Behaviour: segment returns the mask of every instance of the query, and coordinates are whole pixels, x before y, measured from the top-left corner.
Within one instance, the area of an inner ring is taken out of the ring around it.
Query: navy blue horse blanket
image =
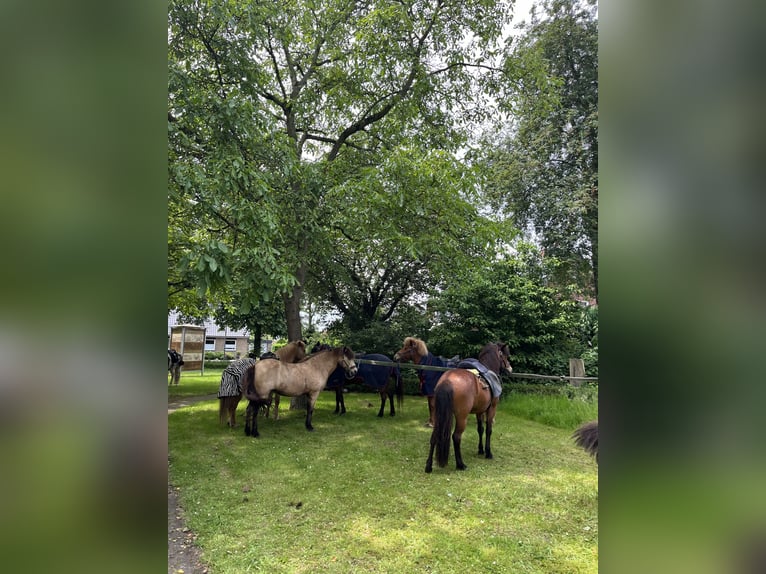
[[[390,377],[394,374],[397,380],[401,377],[400,369],[396,366],[389,366],[375,365],[363,363],[357,363],[358,370],[356,377],[349,379],[346,378],[344,369],[338,366],[329,377],[325,389],[332,390],[343,387],[344,384],[357,383],[366,385],[380,391],[384,389],[388,383]],[[384,362],[393,362],[390,357],[380,354],[364,354],[356,357],[356,359],[365,359]]]
[[[430,370],[422,370],[416,369],[420,383],[420,391],[422,395],[429,397],[434,395],[436,385],[440,377],[443,375],[444,371]],[[458,365],[456,361],[442,357],[436,356],[429,352],[426,356],[422,357],[418,364],[423,365],[442,367],[449,367],[454,368]]]

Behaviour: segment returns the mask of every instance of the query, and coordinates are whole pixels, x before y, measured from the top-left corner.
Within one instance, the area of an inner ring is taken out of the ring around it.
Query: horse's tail
[[[401,410],[403,403],[404,392],[403,381],[401,371],[399,367],[392,367],[394,376],[396,377],[396,389],[397,405]]]
[[[599,439],[598,420],[584,423],[574,431],[573,436],[576,445],[582,448],[587,452],[595,457],[596,462],[598,463],[598,455],[599,449],[598,445]]]
[[[245,371],[240,380],[240,384],[242,392],[247,399],[257,401],[258,398],[255,392],[255,365],[252,365]]]
[[[437,463],[439,467],[445,467],[448,461],[449,455],[453,413],[453,388],[451,384],[437,385],[435,392],[435,407],[434,436],[436,440],[436,453]]]

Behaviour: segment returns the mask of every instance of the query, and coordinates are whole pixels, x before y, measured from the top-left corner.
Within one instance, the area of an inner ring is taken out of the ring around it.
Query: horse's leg
[[[485,458],[489,459],[493,458],[490,445],[490,439],[492,432],[493,424],[496,411],[497,402],[493,402],[490,407],[486,414],[487,421],[486,428],[486,445],[485,449],[486,451]]]
[[[456,411],[455,415],[456,421],[455,430],[452,436],[453,445],[456,459],[456,470],[465,470],[467,467],[463,461],[460,447],[462,435],[466,427],[467,421],[467,416],[459,415]]]
[[[483,418],[483,413],[476,413],[477,425],[477,429],[479,438],[478,447],[478,454],[480,455],[484,454],[483,435],[484,431]],[[489,434],[489,427],[488,429],[488,436]]]
[[[425,473],[431,473],[432,471],[433,456],[437,440],[436,433],[436,429],[433,430],[431,436],[429,453],[426,464],[425,469]]]
[[[393,387],[390,392],[387,391],[386,393],[389,399],[390,405],[390,416],[395,416],[394,398],[395,390]]]
[[[380,389],[379,394],[381,399],[381,403],[379,411],[377,415],[379,417],[383,417],[386,402],[387,394],[385,389]]]
[[[278,393],[274,392],[272,394],[273,398],[274,410],[274,421],[278,420],[278,413],[280,401],[280,396]]]
[[[435,404],[435,398],[433,395],[428,397],[427,398],[429,410],[429,419],[428,426],[434,427],[435,422],[434,418]]]
[[[236,425],[236,410],[239,403],[241,399],[241,395],[237,397],[232,397],[232,398],[229,404],[229,424],[230,428],[234,428]]]
[[[346,412],[344,397],[343,392],[343,386],[341,385],[340,387],[336,387],[336,406],[334,414],[345,414]]]
[[[257,429],[257,417],[259,409],[254,400],[250,400],[246,410],[245,435],[248,436],[258,437],[259,433]]]
[[[314,429],[311,423],[315,405],[318,397],[318,392],[314,392],[309,394],[309,399],[307,402],[307,413],[305,426],[308,431],[313,431]]]

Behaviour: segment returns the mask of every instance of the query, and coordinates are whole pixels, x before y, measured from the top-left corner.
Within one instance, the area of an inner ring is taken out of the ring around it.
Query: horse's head
[[[355,356],[353,351],[348,347],[344,346],[342,349],[342,355],[341,359],[339,363],[342,366],[346,373],[346,377],[349,379],[353,379],[357,375],[358,369],[355,360]]]
[[[479,360],[489,368],[499,374],[512,375],[512,368],[509,361],[510,351],[509,347],[505,342],[488,343],[481,351],[479,355]]]
[[[405,361],[418,362],[415,360],[428,354],[428,349],[423,341],[414,337],[405,337],[402,348],[396,352],[393,358],[396,362]]]

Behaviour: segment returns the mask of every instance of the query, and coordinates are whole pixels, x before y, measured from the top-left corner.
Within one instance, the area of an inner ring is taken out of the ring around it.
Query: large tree
[[[496,84],[497,41],[510,14],[507,2],[496,0],[289,0],[277,3],[174,0],[169,8],[171,169],[171,199],[197,215],[207,229],[177,260],[199,288],[214,291],[223,287],[222,279],[238,277],[242,286],[252,281],[251,304],[270,293],[283,293],[289,339],[301,337],[300,303],[312,259],[324,249],[319,216],[328,189],[336,188],[363,166],[369,167],[401,149],[432,147],[455,151],[465,140],[468,122],[481,120],[490,111],[480,94],[483,86]],[[423,255],[413,249],[411,260]],[[338,162],[342,169],[329,167]]]
[[[498,136],[493,134],[488,161],[489,191],[495,202],[507,209],[519,228],[527,230],[545,248],[545,253],[562,261],[557,277],[561,283],[578,285],[598,296],[598,98],[597,11],[594,0],[542,0],[540,13],[536,12],[520,37],[507,67],[520,79],[506,103],[513,117],[506,131]]]
[[[454,275],[456,269],[472,265],[472,259],[482,259],[494,253],[499,234],[495,223],[480,215],[476,206],[476,176],[448,153],[401,150],[388,156],[379,167],[365,171],[329,190],[325,198],[324,232],[329,239],[312,266],[310,288],[328,299],[342,314],[348,329],[356,330],[389,320],[401,304],[428,293]]]

